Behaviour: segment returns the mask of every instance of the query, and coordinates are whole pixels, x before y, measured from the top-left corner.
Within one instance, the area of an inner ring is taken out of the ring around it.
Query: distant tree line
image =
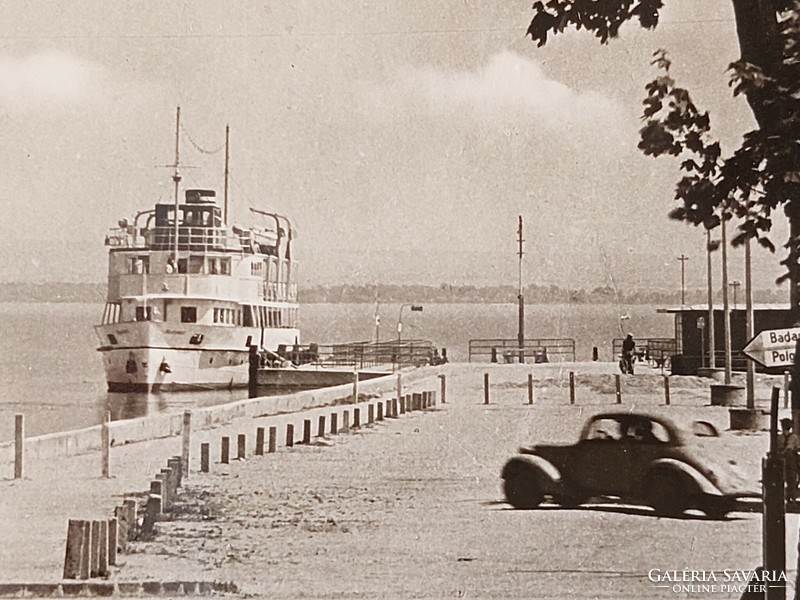
[[[384,303],[516,303],[518,291],[515,286],[482,286],[442,284],[438,286],[416,285],[342,285],[300,287],[298,294],[300,303],[373,303],[377,301]],[[525,302],[531,304],[565,303],[584,304],[643,304],[669,306],[680,306],[680,290],[639,289],[632,291],[616,290],[609,286],[597,287],[590,289],[572,289],[555,286],[528,285],[523,291]],[[35,283],[14,282],[0,284],[0,302],[70,302],[101,303],[105,301],[106,287],[105,283]],[[761,303],[788,303],[788,292],[782,289],[754,290],[754,301]],[[707,301],[706,290],[686,290],[686,304],[702,304]],[[737,294],[737,307],[744,307],[744,289],[740,288]],[[716,294],[714,302],[721,303],[720,294]],[[732,306],[734,301],[732,292],[729,298]]]

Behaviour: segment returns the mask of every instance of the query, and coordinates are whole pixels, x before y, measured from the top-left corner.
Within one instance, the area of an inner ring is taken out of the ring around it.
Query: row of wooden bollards
[[[363,424],[361,409],[357,407],[341,410],[341,423],[339,410],[332,412],[327,419],[325,415],[320,415],[317,420],[316,437],[321,438],[326,436],[344,433],[388,419],[398,418],[402,414],[434,408],[437,403],[436,391],[424,391],[404,395],[382,401],[368,403],[365,422]],[[257,427],[254,454],[258,456],[264,455],[266,445],[266,453],[276,453],[278,445],[278,427],[266,427]],[[310,444],[312,440],[313,419],[303,419],[302,440],[297,440],[294,423],[286,424],[284,447],[290,448],[297,444]],[[210,443],[200,443],[200,471],[206,473],[210,471]],[[220,464],[229,464],[231,460],[231,437],[222,436],[220,448]],[[236,438],[236,454],[234,459],[241,460],[247,458],[247,434],[238,434]]]
[[[569,398],[570,404],[576,404],[576,379],[574,371],[569,371]],[[535,400],[535,382],[532,374],[530,372],[527,377],[527,387],[528,391],[527,404],[534,404]],[[665,405],[670,405],[671,401],[670,394],[670,385],[669,376],[662,374]],[[620,374],[615,374],[615,400],[617,404],[622,404],[622,395],[621,378]],[[484,373],[484,404],[490,404],[490,380],[489,373]]]
[[[136,501],[127,498],[121,506],[115,508],[114,517],[104,520],[83,520],[69,519],[68,526],[63,575],[63,579],[85,579],[108,576],[109,566],[117,565],[117,553],[127,551],[129,542],[138,539],[146,539],[153,534],[155,522],[162,513],[171,510],[183,477],[181,457],[172,457],[167,462],[167,467],[161,470],[151,483],[150,492],[141,524],[138,519]]]

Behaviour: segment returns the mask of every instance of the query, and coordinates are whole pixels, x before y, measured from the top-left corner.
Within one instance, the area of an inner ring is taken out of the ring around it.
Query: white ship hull
[[[185,390],[228,389],[248,387],[249,350],[246,341],[261,346],[261,330],[254,328],[206,326],[193,328],[189,331],[180,331],[152,322],[96,326],[99,338],[108,342],[109,332],[116,339],[117,344],[100,346],[109,392],[151,392]],[[290,346],[297,340],[297,329],[273,329],[264,331],[264,346],[275,350],[280,343]],[[187,343],[191,335],[203,335],[201,344],[194,346]]]

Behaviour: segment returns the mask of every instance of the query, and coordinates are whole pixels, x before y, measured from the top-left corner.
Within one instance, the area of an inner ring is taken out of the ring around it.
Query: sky
[[[655,33],[629,24],[605,47],[587,32],[569,32],[538,49],[524,33],[532,16],[529,0],[340,0],[151,2],[83,0],[64,2],[0,0],[0,10],[16,17],[0,21],[0,204],[0,281],[105,281],[106,269],[105,232],[119,220],[171,199],[176,107],[181,106],[181,158],[185,187],[223,188],[224,125],[231,126],[231,210],[234,222],[247,224],[249,206],[290,215],[296,226],[301,285],[358,284],[496,285],[517,283],[516,232],[518,214],[525,223],[524,283],[580,288],[610,285],[626,290],[677,289],[680,285],[680,254],[687,254],[686,281],[689,288],[705,287],[704,232],[668,219],[679,174],[675,160],[646,158],[636,149],[644,86],[657,72],[649,63],[654,49],[667,48],[673,61],[672,74],[711,115],[713,129],[729,153],[755,124],[743,99],[732,97],[725,70],[739,55],[730,0],[668,0]],[[773,288],[781,257],[757,248],[754,253],[755,287]],[[743,279],[741,251],[731,253],[731,279]],[[779,248],[785,241],[786,226],[776,222],[774,241]]]

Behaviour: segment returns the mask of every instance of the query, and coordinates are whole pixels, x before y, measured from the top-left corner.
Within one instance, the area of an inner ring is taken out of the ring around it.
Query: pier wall
[[[353,384],[345,384],[335,387],[304,391],[278,396],[266,396],[219,405],[191,409],[193,430],[211,429],[245,416],[250,418],[295,412],[305,409],[335,404],[351,402]],[[39,460],[80,454],[101,449],[101,424],[85,428],[25,438],[25,460]],[[155,415],[126,420],[113,421],[109,428],[112,447],[132,443],[180,435],[182,430],[183,413]],[[359,394],[382,394],[396,390],[397,373],[387,376],[359,382]],[[404,369],[402,373],[403,385],[431,376],[437,371],[430,367]],[[0,464],[14,463],[14,442],[0,443]]]

